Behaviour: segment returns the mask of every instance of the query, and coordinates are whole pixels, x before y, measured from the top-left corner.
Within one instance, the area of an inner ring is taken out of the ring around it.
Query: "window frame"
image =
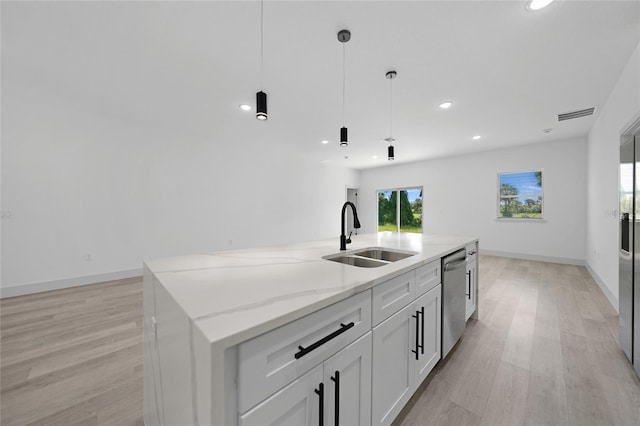
[[[400,222],[400,191],[407,190],[415,190],[419,189],[422,194],[421,198],[423,203],[422,212],[420,215],[421,224],[420,226],[421,230],[420,234],[424,234],[424,187],[421,185],[411,186],[399,187],[384,189],[376,189],[376,232],[391,232],[389,231],[379,231],[379,206],[378,199],[379,193],[388,192],[398,192],[396,199],[396,233],[413,233],[415,232],[404,232],[400,230],[401,225]]]
[[[533,169],[518,171],[505,171],[497,173],[497,182],[496,186],[497,190],[496,192],[497,196],[496,209],[496,220],[501,221],[537,221],[541,222],[545,221],[544,207],[545,205],[544,197],[545,177],[545,173],[543,167],[538,169]],[[541,198],[541,218],[527,218],[501,217],[500,214],[500,203],[502,198],[508,198],[510,197],[502,197],[500,193],[501,185],[501,175],[531,173],[533,172],[541,172],[541,191],[540,195],[534,194],[518,194],[518,196],[512,196],[511,198],[524,198],[521,196],[534,195]]]

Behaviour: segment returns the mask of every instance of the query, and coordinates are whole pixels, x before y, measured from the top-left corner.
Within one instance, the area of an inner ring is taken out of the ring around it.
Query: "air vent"
[[[595,110],[595,106],[591,108],[585,109],[566,113],[560,114],[558,116],[558,121],[562,121],[583,117],[593,115]]]

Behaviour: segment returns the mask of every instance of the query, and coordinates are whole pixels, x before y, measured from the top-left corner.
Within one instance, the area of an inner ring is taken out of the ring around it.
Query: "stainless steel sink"
[[[325,256],[324,255],[323,259],[359,267],[365,267],[367,268],[383,266],[406,258],[414,255],[418,253],[379,247],[370,247],[368,248],[362,249]]]
[[[351,255],[344,255],[346,256],[327,257],[324,259],[359,267],[365,267],[367,268],[383,266],[389,263],[375,260],[364,257],[360,257]]]
[[[355,255],[364,257],[372,259],[381,260],[389,262],[395,262],[417,254],[412,252],[405,252],[381,248],[370,248],[365,250],[354,252]]]

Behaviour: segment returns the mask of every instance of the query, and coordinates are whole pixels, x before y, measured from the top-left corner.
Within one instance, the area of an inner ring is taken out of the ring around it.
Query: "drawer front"
[[[238,346],[238,412],[243,413],[305,373],[367,332],[371,329],[371,291],[367,290],[288,324],[243,343]]]
[[[441,260],[438,259],[416,269],[416,298],[427,292],[439,284],[441,284]]]
[[[374,326],[385,320],[411,302],[416,298],[415,279],[415,271],[411,271],[374,287],[372,300],[373,320]]]

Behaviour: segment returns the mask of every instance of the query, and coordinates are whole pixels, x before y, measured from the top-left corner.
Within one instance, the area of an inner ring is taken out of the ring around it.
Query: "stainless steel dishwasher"
[[[442,287],[443,296],[442,315],[442,358],[443,360],[459,339],[463,333],[465,328],[466,296],[466,249],[461,249],[443,258],[442,263],[443,278]]]

